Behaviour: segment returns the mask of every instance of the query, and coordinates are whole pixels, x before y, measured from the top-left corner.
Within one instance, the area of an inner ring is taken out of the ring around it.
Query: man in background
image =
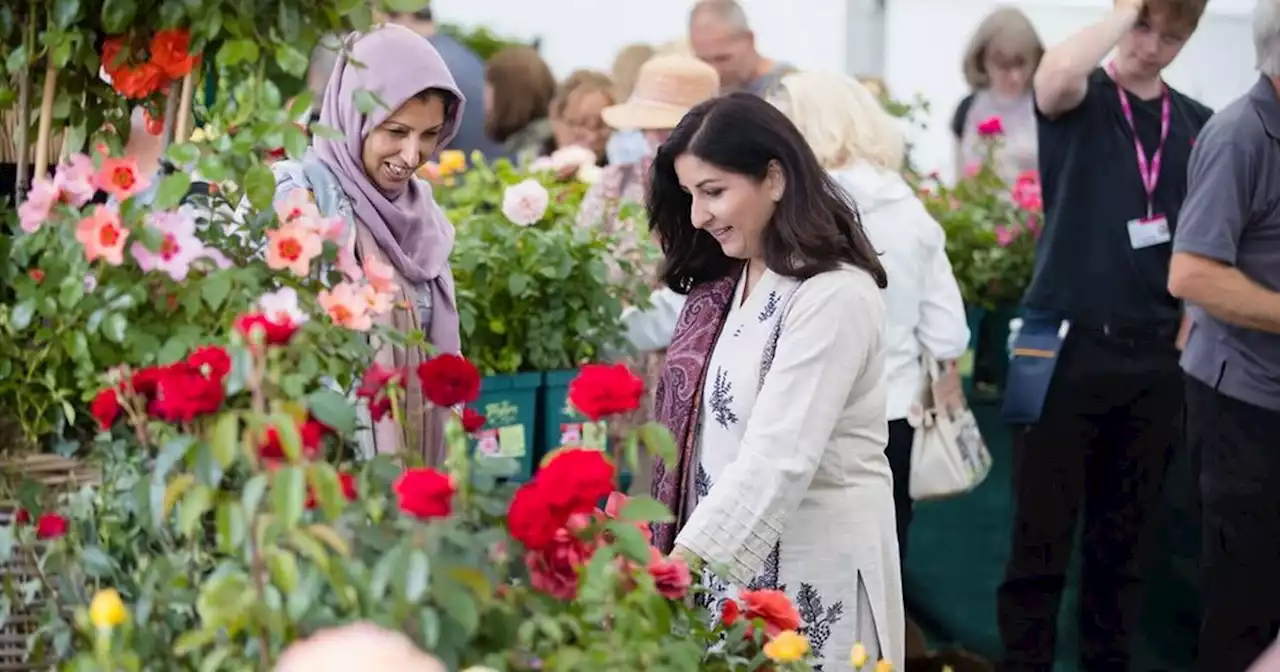
[[[720,76],[721,92],[725,94],[737,91],[746,91],[762,97],[768,97],[778,85],[782,77],[797,70],[793,65],[773,61],[759,54],[745,12],[736,0],[700,0],[690,12],[689,37],[692,50],[697,57],[715,68]]]
[[[486,112],[484,103],[485,63],[475,52],[446,33],[439,31],[430,8],[410,13],[391,13],[388,17],[389,21],[408,27],[429,40],[441,56],[466,100],[459,131],[447,148],[461,150],[469,155],[474,151],[480,151],[487,157],[497,157],[503,154],[501,147],[486,136],[484,126]]]

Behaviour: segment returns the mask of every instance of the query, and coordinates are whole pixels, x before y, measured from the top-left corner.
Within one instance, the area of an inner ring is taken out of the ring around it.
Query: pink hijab
[[[345,49],[339,55],[322,101],[320,123],[340,131],[343,139],[333,140],[316,135],[312,144],[316,155],[331,170],[352,203],[357,223],[368,229],[381,251],[406,281],[432,291],[432,313],[428,339],[442,352],[457,352],[460,348],[459,323],[448,259],[454,243],[455,230],[434,201],[429,183],[414,179],[400,193],[384,193],[368,178],[363,167],[362,151],[365,138],[404,103],[427,88],[449,92],[457,102],[451,108],[437,149],[445,147],[457,132],[465,100],[440,55],[428,40],[405,27],[388,23],[363,34],[354,33],[345,39]],[[358,91],[370,91],[380,102],[368,115],[361,113],[355,101]]]

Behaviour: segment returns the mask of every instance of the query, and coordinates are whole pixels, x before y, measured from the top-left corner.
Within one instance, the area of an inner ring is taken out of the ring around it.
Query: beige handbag
[[[983,482],[990,470],[991,457],[982,437],[975,417],[967,406],[958,382],[943,375],[941,364],[926,350],[921,357],[921,388],[908,416],[908,421],[915,429],[910,465],[909,492],[911,498],[918,501],[951,497],[971,491]]]

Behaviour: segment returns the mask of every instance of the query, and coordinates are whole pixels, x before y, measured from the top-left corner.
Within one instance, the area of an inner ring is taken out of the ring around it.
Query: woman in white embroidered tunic
[[[733,598],[743,587],[783,589],[796,604],[816,658],[830,669],[847,666],[851,646],[861,641],[873,656],[902,661],[904,624],[890,470],[883,451],[887,440],[884,352],[885,311],[880,295],[886,276],[844,191],[829,178],[796,128],[777,109],[749,94],[735,94],[695,106],[658,151],[653,170],[648,213],[668,257],[663,279],[673,290],[688,294],[659,384],[657,417],[674,432],[681,452],[679,461],[659,467],[654,494],[677,513],[677,527],[657,526],[654,541],[708,570],[702,575],[716,599]]]

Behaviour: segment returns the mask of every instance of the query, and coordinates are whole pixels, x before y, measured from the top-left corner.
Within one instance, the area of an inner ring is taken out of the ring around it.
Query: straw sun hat
[[[655,56],[641,67],[630,98],[624,103],[608,107],[602,111],[602,118],[610,127],[620,130],[654,130],[673,129],[691,108],[717,95],[719,91],[719,78],[714,68],[693,57],[679,55]]]

